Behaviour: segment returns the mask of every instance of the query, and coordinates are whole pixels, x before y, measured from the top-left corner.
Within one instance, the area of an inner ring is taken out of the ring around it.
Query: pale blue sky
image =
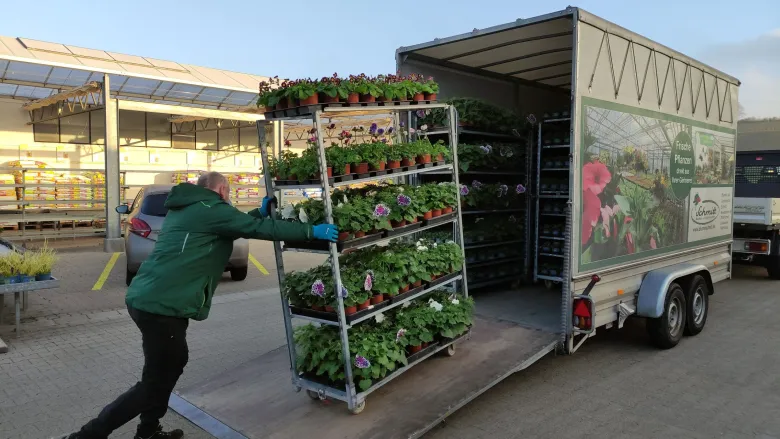
[[[414,44],[562,9],[569,4],[564,0],[483,0],[371,1],[367,0],[293,1],[236,0],[220,2],[212,0],[56,1],[41,0],[31,1],[5,0],[2,9],[4,19],[0,34],[15,37],[24,37],[263,75],[293,77],[366,72],[372,74],[394,71],[394,51],[400,46]],[[749,114],[759,116],[780,115],[780,4],[777,0],[706,1],[674,0],[637,1],[625,0],[583,0],[575,5],[736,76],[743,81],[740,99]]]

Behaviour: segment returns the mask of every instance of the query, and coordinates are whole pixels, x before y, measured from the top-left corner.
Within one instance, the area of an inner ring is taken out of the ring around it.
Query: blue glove
[[[314,238],[320,240],[324,240],[332,242],[337,242],[338,238],[338,230],[337,226],[330,224],[322,224],[313,226],[313,234]]]
[[[265,196],[263,199],[262,204],[259,210],[262,217],[268,217],[270,213],[270,204],[272,203],[276,203],[276,199],[275,197],[271,197]]]

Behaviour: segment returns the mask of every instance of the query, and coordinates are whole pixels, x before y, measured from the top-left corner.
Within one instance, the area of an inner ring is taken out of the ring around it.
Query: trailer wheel
[[[350,411],[353,415],[357,415],[361,413],[362,413],[365,408],[366,404],[365,400],[364,400],[360,402],[352,409]]]
[[[456,352],[456,347],[455,343],[451,343],[453,344],[448,345],[446,349],[443,350],[443,355],[447,357],[451,357],[455,356]]]
[[[318,392],[313,390],[307,390],[307,394],[311,399],[316,401],[325,400],[325,398],[320,398],[320,396]]]
[[[710,290],[707,283],[702,276],[698,275],[693,278],[690,289],[690,291],[687,296],[686,324],[684,334],[694,336],[698,334],[703,330],[707,320]]]
[[[678,344],[683,335],[686,319],[686,300],[682,289],[678,283],[672,283],[667,292],[664,307],[664,311],[661,317],[647,320],[647,330],[653,344],[662,349],[670,349]]]

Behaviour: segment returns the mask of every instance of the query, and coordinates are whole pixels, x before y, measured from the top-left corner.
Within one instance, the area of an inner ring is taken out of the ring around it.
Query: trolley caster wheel
[[[301,392],[302,388],[303,387],[297,386],[295,386],[294,389],[295,392],[297,393]]]
[[[361,413],[362,413],[365,408],[366,404],[365,400],[359,403],[352,409],[350,411],[353,415],[357,415]]]
[[[453,343],[448,346],[444,351],[443,349],[443,355],[447,357],[453,357],[456,353],[456,345]]]
[[[307,395],[313,400],[318,401],[326,399],[324,398],[320,398],[320,396],[318,392],[311,390],[307,390]]]

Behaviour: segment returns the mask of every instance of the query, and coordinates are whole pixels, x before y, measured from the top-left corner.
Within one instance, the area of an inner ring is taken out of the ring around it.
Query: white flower
[[[383,313],[378,313],[375,317],[376,324],[377,323],[382,323],[385,319],[385,317]]]
[[[409,301],[402,303],[402,308],[406,308],[410,306],[411,306],[411,302]]]
[[[289,204],[283,208],[282,213],[282,217],[285,219],[289,219],[293,217],[294,213],[294,209],[293,205]]]
[[[420,130],[425,131],[428,129],[428,125],[426,124],[422,124],[424,125],[420,126]]]
[[[438,244],[434,242],[433,244],[433,248],[437,248]]]
[[[439,303],[432,299],[430,299],[429,304],[430,307],[434,309],[438,312],[442,311],[443,307],[443,305]]]
[[[428,247],[420,245],[421,246],[417,246],[417,250],[420,251],[427,251],[428,249]]]
[[[453,298],[451,301],[452,304],[454,305],[458,305],[460,303],[458,299],[457,298]]]
[[[376,196],[377,192],[375,191],[370,191],[365,195],[372,197]]]
[[[447,240],[446,243],[447,244],[455,244],[455,242],[454,241],[450,239],[451,240]]]
[[[298,216],[299,220],[303,223],[308,223],[309,219],[307,214],[306,213],[305,209],[301,209]]]

